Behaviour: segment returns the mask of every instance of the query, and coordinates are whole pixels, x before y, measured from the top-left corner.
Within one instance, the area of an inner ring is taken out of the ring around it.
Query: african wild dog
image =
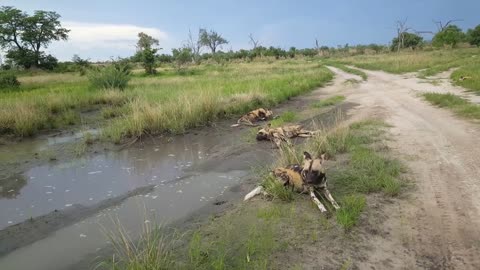
[[[320,201],[315,193],[323,194],[328,201],[332,204],[335,209],[339,209],[339,206],[330,193],[327,187],[327,180],[323,165],[325,161],[325,156],[324,154],[317,158],[313,159],[311,155],[307,152],[304,152],[304,159],[302,165],[290,165],[285,168],[281,167],[274,169],[272,173],[284,186],[288,186],[297,192],[302,193],[309,193],[311,198],[320,210],[322,213],[328,211]],[[259,186],[246,195],[244,200],[248,200],[253,197],[259,194],[266,194],[265,190],[260,186]]]
[[[258,141],[267,140],[274,142],[277,147],[281,147],[280,146],[282,142],[290,143],[288,139],[296,137],[311,137],[314,133],[314,132],[306,130],[305,131],[301,125],[288,125],[280,127],[275,128],[271,128],[271,124],[269,124],[265,127],[260,129],[257,133],[256,138]]]
[[[244,115],[240,118],[238,119],[237,124],[232,125],[232,127],[236,127],[242,124],[253,126],[255,126],[255,123],[261,121],[265,121],[272,118],[273,116],[273,112],[269,110],[263,108],[259,108],[259,109],[254,110]]]

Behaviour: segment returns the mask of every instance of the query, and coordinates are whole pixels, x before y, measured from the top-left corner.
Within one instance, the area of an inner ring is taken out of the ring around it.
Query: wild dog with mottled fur
[[[269,110],[267,110],[263,108],[259,108],[259,109],[254,110],[244,115],[240,118],[238,119],[237,124],[232,125],[232,127],[236,127],[242,124],[246,125],[255,126],[255,122],[256,123],[260,121],[265,121],[273,117],[273,112]]]
[[[275,169],[271,172],[276,178],[279,181],[285,186],[289,186],[298,193],[309,193],[311,198],[322,213],[327,212],[326,208],[320,201],[315,193],[323,194],[328,201],[330,201],[335,209],[339,209],[339,206],[330,193],[327,187],[327,179],[324,171],[323,164],[325,161],[325,156],[324,154],[317,158],[313,159],[311,155],[307,152],[304,152],[304,159],[302,165],[290,165],[285,168],[281,167]],[[266,194],[263,187],[259,186],[246,195],[244,199],[245,201],[259,194]]]
[[[339,209],[339,206],[329,191],[327,187],[327,180],[324,169],[323,165],[325,161],[325,154],[322,154],[320,157],[313,159],[310,153],[304,151],[304,159],[301,172],[302,178],[306,186],[308,186],[310,193],[310,195],[317,205],[322,212],[326,212],[326,209],[320,201],[316,202],[315,190],[321,194],[323,193],[324,197],[330,202],[335,209]]]
[[[275,128],[271,128],[271,124],[269,124],[265,127],[260,129],[257,133],[256,138],[258,141],[267,140],[274,142],[277,147],[281,147],[280,146],[282,142],[290,143],[288,139],[296,137],[311,137],[314,133],[314,132],[306,130],[305,131],[301,125],[288,125],[281,127]]]

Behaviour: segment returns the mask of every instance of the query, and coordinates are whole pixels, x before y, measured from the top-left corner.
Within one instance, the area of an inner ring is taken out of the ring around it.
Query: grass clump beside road
[[[480,105],[474,104],[469,101],[458,96],[450,93],[446,94],[434,93],[424,93],[423,95],[426,100],[432,104],[441,107],[447,108],[451,110],[456,114],[462,117],[472,119],[476,119],[476,120],[480,119]]]
[[[336,95],[319,101],[312,104],[312,107],[317,108],[321,108],[329,106],[332,106],[342,102],[345,100],[345,96],[340,95]]]
[[[456,70],[452,73],[451,77],[454,83],[458,85],[466,88],[480,95],[480,55],[476,62],[463,66]],[[467,78],[461,81],[461,77]]]
[[[418,71],[423,69],[423,75],[428,76],[433,75],[439,72],[447,70],[451,68],[460,66],[476,61],[474,56],[480,54],[480,48],[469,48],[467,49],[441,50],[425,51],[405,51],[398,53],[391,53],[371,55],[361,55],[339,58],[334,60],[344,64],[353,65],[357,67],[372,70],[381,70],[392,73],[398,74]]]

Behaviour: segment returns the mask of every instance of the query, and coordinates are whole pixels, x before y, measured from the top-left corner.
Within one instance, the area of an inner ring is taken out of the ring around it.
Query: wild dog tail
[[[264,194],[267,192],[265,192],[263,187],[261,186],[259,186],[257,187],[250,192],[244,197],[244,201],[247,201],[256,196],[260,194]]]
[[[238,123],[236,124],[232,124],[231,127],[237,127],[241,125]]]

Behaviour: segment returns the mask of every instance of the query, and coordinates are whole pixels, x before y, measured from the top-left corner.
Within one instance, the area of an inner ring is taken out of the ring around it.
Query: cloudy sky
[[[125,57],[133,54],[138,32],[145,32],[159,39],[163,53],[171,53],[171,49],[182,45],[190,28],[195,33],[199,27],[214,29],[231,42],[222,49],[249,48],[248,37],[250,32],[259,39],[264,46],[279,46],[285,48],[292,46],[299,48],[314,47],[315,37],[324,45],[330,46],[375,43],[387,44],[395,34],[395,20],[408,18],[408,25],[416,30],[427,31],[437,30],[432,20],[447,21],[451,19],[463,19],[456,24],[465,29],[480,24],[480,0],[406,0],[400,1],[378,0],[245,0],[202,1],[188,0],[167,1],[163,0],[84,0],[80,1],[42,0],[0,0],[0,5],[10,5],[29,12],[36,10],[57,11],[62,17],[63,26],[71,30],[69,41],[52,44],[47,50],[61,60],[70,60],[74,54],[94,60],[103,60],[119,56]]]

